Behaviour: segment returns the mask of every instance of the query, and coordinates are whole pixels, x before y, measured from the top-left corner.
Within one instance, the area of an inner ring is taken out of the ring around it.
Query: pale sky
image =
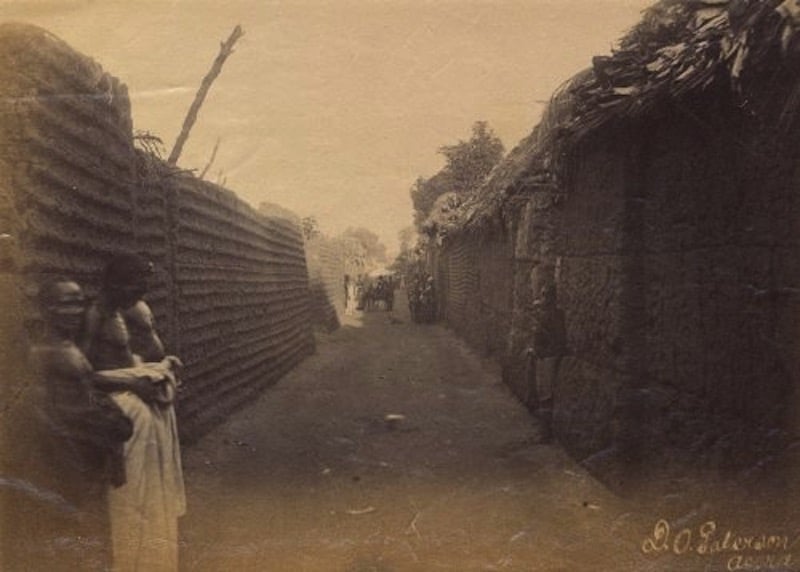
[[[170,150],[202,78],[236,23],[246,31],[212,88],[179,163],[180,167],[203,169],[218,137],[221,147],[207,179],[215,180],[222,169],[228,187],[253,206],[270,200],[305,216],[314,215],[326,233],[335,234],[350,226],[363,226],[376,232],[392,251],[396,248],[398,231],[412,223],[409,189],[417,176],[430,177],[444,165],[437,148],[468,138],[475,120],[487,120],[509,150],[534,128],[549,97],[563,81],[590,65],[593,55],[607,54],[620,36],[638,21],[651,0],[520,0],[472,1],[377,0],[293,1],[128,0],[121,2],[93,0],[0,0],[0,20],[38,24],[89,56],[127,84],[131,96],[134,127],[160,136]]]

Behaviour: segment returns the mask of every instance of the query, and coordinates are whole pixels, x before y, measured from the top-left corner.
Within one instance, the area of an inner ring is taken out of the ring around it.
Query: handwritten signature
[[[792,551],[800,541],[800,537],[791,538],[788,534],[759,532],[752,534],[741,534],[729,529],[723,532],[713,520],[707,521],[695,528],[685,527],[676,532],[672,530],[668,521],[661,519],[656,522],[651,535],[644,539],[641,546],[642,553],[655,554],[671,553],[678,556],[694,554],[706,557],[721,555],[727,556],[727,571],[793,570],[794,559]]]

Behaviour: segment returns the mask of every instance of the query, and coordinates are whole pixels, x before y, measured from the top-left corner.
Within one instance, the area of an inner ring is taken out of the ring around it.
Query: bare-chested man
[[[113,546],[114,572],[176,571],[178,558],[177,520],[186,510],[178,436],[173,401],[175,394],[174,368],[181,363],[176,358],[164,355],[163,345],[156,332],[150,309],[142,299],[147,290],[147,282],[153,267],[137,255],[120,255],[113,259],[104,270],[102,294],[88,310],[83,347],[97,373],[98,382],[133,421],[135,433],[125,445],[126,485],[109,494]]]
[[[40,290],[40,310],[46,326],[46,334],[43,340],[32,348],[31,359],[38,369],[42,387],[42,417],[46,425],[43,455],[49,462],[50,488],[64,499],[72,510],[69,514],[52,514],[43,526],[40,551],[53,559],[46,564],[48,570],[107,570],[110,563],[110,551],[107,494],[109,488],[124,484],[123,443],[132,435],[132,424],[119,407],[105,394],[96,390],[92,382],[93,369],[74,341],[82,325],[84,309],[84,296],[78,284],[69,279],[57,279],[44,285]]]

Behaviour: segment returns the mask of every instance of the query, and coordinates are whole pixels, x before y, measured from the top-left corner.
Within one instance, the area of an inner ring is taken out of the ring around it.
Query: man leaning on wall
[[[564,311],[558,306],[557,287],[558,261],[545,260],[538,263],[531,272],[532,301],[531,305],[533,321],[532,344],[528,351],[528,389],[532,394],[530,402],[534,405],[541,427],[542,442],[550,442],[553,437],[553,420],[554,392],[557,385],[562,357],[567,353],[567,340]]]
[[[105,268],[100,295],[88,310],[82,346],[96,372],[96,382],[108,392],[133,423],[133,436],[125,443],[124,454],[127,481],[125,485],[110,492],[109,497],[114,572],[175,572],[178,567],[178,518],[185,513],[185,497],[174,401],[177,386],[176,369],[181,363],[176,357],[165,355],[164,347],[156,331],[152,313],[144,300],[153,266],[140,255],[122,254],[112,259]]]

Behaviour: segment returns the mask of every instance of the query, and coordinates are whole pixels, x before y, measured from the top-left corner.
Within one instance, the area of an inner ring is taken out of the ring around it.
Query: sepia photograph
[[[800,572],[800,195],[800,97],[800,0],[0,0],[0,572]]]

